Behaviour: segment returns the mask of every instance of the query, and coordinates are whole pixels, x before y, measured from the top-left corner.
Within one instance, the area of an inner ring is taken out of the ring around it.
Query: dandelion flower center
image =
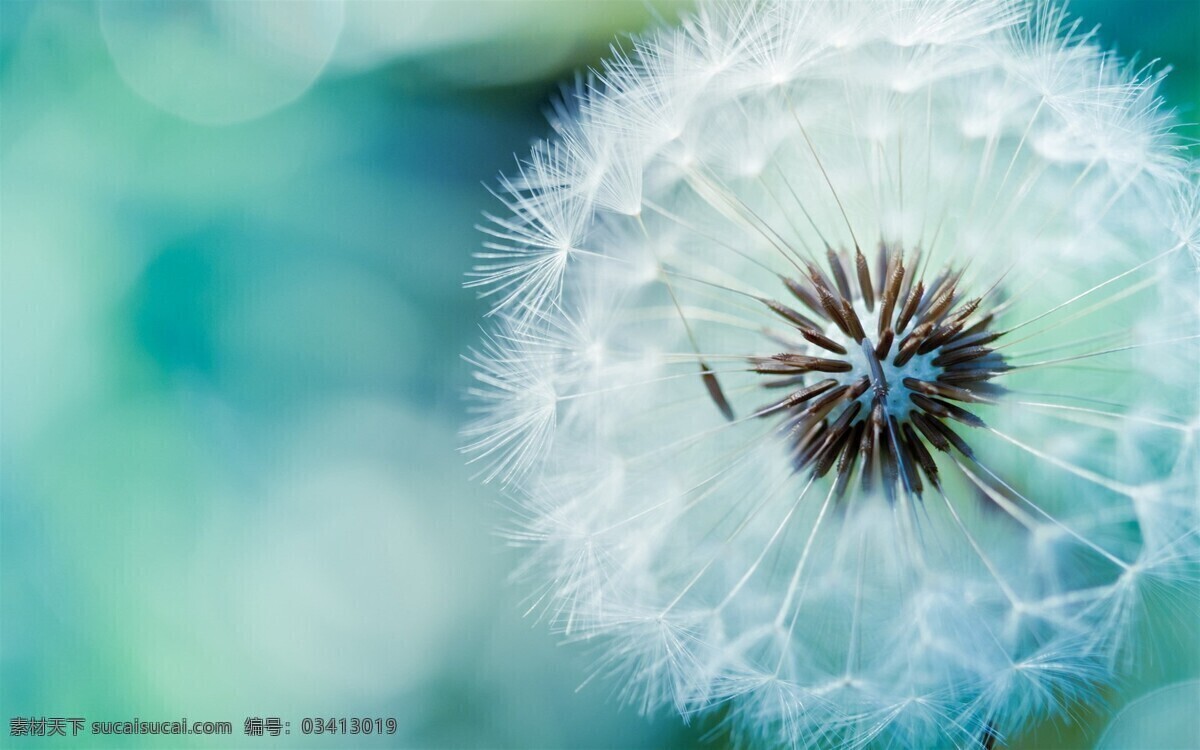
[[[805,340],[796,350],[751,360],[756,372],[771,377],[763,385],[771,389],[792,389],[786,396],[755,412],[759,416],[783,415],[783,428],[791,442],[793,467],[823,477],[836,466],[836,494],[842,498],[856,469],[866,492],[878,481],[894,502],[897,483],[909,494],[920,494],[924,481],[939,486],[938,469],[930,451],[949,452],[953,447],[969,459],[973,451],[946,422],[953,421],[975,428],[984,422],[962,405],[988,401],[1002,390],[989,379],[1008,368],[1001,354],[986,346],[1002,335],[990,328],[993,318],[984,297],[963,300],[960,293],[963,271],[948,266],[927,283],[921,278],[919,254],[914,253],[906,265],[902,251],[881,242],[873,275],[864,253],[827,252],[827,273],[815,263],[808,263],[803,278],[782,278],[789,293],[807,312],[771,298],[762,301]]]

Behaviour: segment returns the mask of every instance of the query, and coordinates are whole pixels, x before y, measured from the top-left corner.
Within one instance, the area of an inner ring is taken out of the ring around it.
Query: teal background
[[[547,129],[541,114],[562,80],[601,59],[614,35],[675,14],[681,6],[630,2],[325,2],[309,27],[295,28],[291,3],[39,2],[0,0],[0,710],[4,747],[691,747],[713,727],[685,727],[670,715],[648,720],[617,704],[611,686],[598,681],[576,692],[594,658],[586,648],[558,646],[543,624],[522,617],[524,589],[505,583],[516,558],[496,531],[507,515],[495,488],[478,485],[457,450],[469,373],[460,356],[476,340],[484,307],[461,283],[482,236],[472,227],[496,204],[484,187]],[[1093,0],[1070,5],[1123,52],[1175,65],[1164,92],[1187,123],[1200,119],[1200,9],[1186,0]],[[232,722],[232,738],[9,738],[7,722],[18,716]],[[384,738],[301,737],[300,722],[306,717],[395,717],[400,730]],[[1105,716],[1086,712],[1077,726],[1047,726],[1014,744],[1019,747],[1088,747],[1105,726]],[[243,721],[253,715],[292,722],[287,738],[243,738]],[[1115,706],[1137,695],[1113,694]]]

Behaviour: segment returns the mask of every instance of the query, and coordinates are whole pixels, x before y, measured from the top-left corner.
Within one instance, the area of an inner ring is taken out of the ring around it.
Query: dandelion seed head
[[[489,236],[471,282],[492,303],[489,332],[474,355],[476,421],[466,430],[466,453],[512,496],[517,521],[508,537],[528,551],[518,575],[533,584],[528,607],[572,639],[599,645],[599,678],[644,712],[667,707],[688,719],[721,708],[734,740],[784,747],[992,747],[1047,716],[1069,714],[1141,663],[1147,618],[1185,617],[1200,581],[1197,441],[1200,425],[1200,296],[1195,274],[1200,220],[1196,169],[1177,147],[1157,91],[1163,73],[1125,63],[1096,46],[1093,33],[1054,5],[1020,1],[814,2],[709,3],[678,25],[632,40],[596,73],[569,86],[550,114],[554,137],[537,145],[496,190],[504,209],[481,228]]]

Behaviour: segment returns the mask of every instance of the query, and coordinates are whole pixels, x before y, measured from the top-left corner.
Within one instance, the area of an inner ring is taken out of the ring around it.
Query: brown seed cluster
[[[939,471],[932,452],[956,450],[971,460],[972,450],[947,422],[956,421],[972,427],[983,427],[982,420],[960,404],[990,402],[1002,389],[989,380],[1008,368],[1002,355],[988,346],[1003,334],[990,329],[994,315],[983,307],[986,296],[959,301],[963,269],[944,268],[927,285],[921,277],[920,252],[913,252],[906,262],[902,251],[881,242],[873,273],[863,252],[856,248],[852,260],[847,252],[827,251],[828,274],[813,262],[806,265],[807,275],[801,279],[781,277],[785,286],[806,311],[767,298],[760,301],[790,324],[811,346],[806,354],[789,352],[751,359],[755,372],[771,377],[763,385],[772,389],[791,389],[788,395],[756,412],[761,416],[782,414],[795,468],[821,477],[836,469],[836,492],[842,496],[857,469],[865,491],[879,483],[889,499],[895,500],[897,487],[918,496],[927,482],[940,489]]]

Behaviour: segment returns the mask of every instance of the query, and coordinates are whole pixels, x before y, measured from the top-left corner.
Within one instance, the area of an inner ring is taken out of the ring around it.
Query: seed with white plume
[[[1050,4],[1004,1],[817,2],[706,5],[676,28],[649,34],[571,90],[552,116],[555,137],[539,145],[499,187],[506,214],[488,218],[486,251],[471,283],[494,302],[488,341],[475,355],[477,420],[468,430],[468,450],[514,497],[521,513],[512,538],[530,549],[521,573],[537,585],[531,604],[571,636],[602,644],[601,671],[645,711],[669,704],[686,716],[721,708],[736,736],[771,746],[881,747],[995,746],[1047,715],[1064,714],[1140,665],[1147,621],[1194,605],[1200,529],[1197,512],[1200,397],[1199,172],[1176,144],[1156,91],[1161,75],[1123,64]]]

